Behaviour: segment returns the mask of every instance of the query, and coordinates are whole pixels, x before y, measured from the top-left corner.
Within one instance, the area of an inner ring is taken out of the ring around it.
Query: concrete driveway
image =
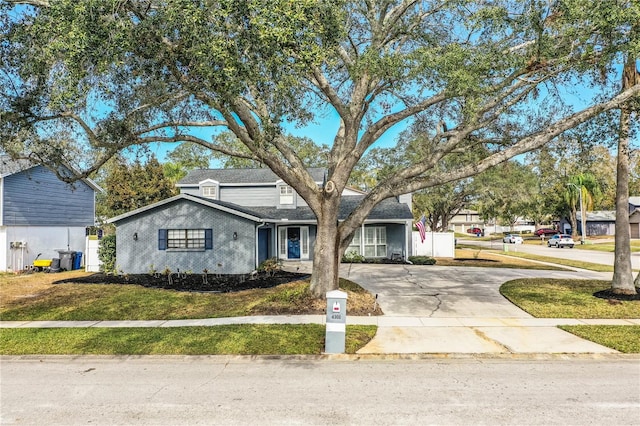
[[[556,327],[560,324],[585,324],[585,320],[566,319],[562,320],[533,318],[500,295],[499,288],[505,282],[513,279],[542,277],[561,278],[605,279],[611,275],[592,272],[550,271],[492,268],[423,266],[413,265],[374,265],[353,264],[341,266],[341,276],[356,282],[378,296],[377,300],[386,315],[378,319],[378,331],[374,339],[357,353],[363,354],[376,353],[615,353],[616,351],[579,338]],[[623,321],[628,325],[640,322]]]
[[[426,266],[418,265],[385,265],[352,264],[341,266],[341,276],[357,282],[374,294],[378,294],[378,302],[387,316],[416,316],[434,318],[485,317],[500,318],[530,318],[531,316],[514,305],[499,293],[500,286],[505,282],[515,279],[544,277],[561,279],[565,278],[606,279],[610,274],[591,272],[553,271],[498,268]]]

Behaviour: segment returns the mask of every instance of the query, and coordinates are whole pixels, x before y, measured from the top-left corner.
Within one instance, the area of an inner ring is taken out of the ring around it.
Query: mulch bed
[[[619,294],[615,293],[610,289],[599,291],[593,294],[593,296],[611,301],[615,300],[620,301],[640,301],[640,288],[636,287],[636,294],[634,295]]]
[[[306,279],[311,275],[282,271],[277,271],[273,275],[262,273],[252,276],[248,274],[240,275],[195,274],[173,273],[169,275],[163,274],[126,274],[122,275],[98,273],[83,277],[65,279],[53,282],[55,284],[69,283],[80,284],[133,284],[151,288],[158,288],[194,292],[216,292],[225,293],[260,288],[269,288],[290,282]]]

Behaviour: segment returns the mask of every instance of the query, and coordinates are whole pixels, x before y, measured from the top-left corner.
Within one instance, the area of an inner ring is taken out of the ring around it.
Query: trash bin
[[[70,251],[58,250],[58,252],[60,256],[60,269],[63,270],[70,271],[72,270],[74,265],[75,251]]]
[[[75,255],[73,265],[73,269],[76,270],[81,268],[82,262],[82,252],[75,252]]]
[[[55,273],[53,272],[60,272],[60,259],[58,258],[53,258],[49,270],[49,272]]]

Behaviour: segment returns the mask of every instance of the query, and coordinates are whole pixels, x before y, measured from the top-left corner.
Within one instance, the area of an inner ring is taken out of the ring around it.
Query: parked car
[[[553,246],[557,248],[561,248],[565,247],[574,248],[575,243],[571,236],[566,234],[555,234],[548,240],[547,244],[548,248]]]
[[[482,235],[482,233],[483,233],[481,229],[477,227],[472,227],[474,228],[468,228],[466,232],[470,234],[478,235]]]
[[[520,235],[514,234],[506,234],[503,238],[503,243],[519,244],[523,244],[523,239]]]
[[[559,231],[555,229],[549,228],[541,228],[537,230],[533,233],[537,236],[546,235],[544,236],[559,234]]]

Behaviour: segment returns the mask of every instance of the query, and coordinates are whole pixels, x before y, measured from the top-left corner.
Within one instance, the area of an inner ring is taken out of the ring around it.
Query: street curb
[[[496,353],[491,354],[481,353],[417,353],[415,354],[322,354],[300,355],[36,355],[0,355],[0,361],[28,361],[39,360],[43,362],[49,362],[76,360],[116,360],[120,361],[153,360],[160,361],[164,360],[192,362],[199,361],[228,362],[309,361],[319,362],[324,361],[366,362],[371,361],[433,361],[454,360],[487,361],[555,361],[590,360],[597,361],[612,361],[617,360],[640,361],[640,353],[629,354],[613,353]]]

